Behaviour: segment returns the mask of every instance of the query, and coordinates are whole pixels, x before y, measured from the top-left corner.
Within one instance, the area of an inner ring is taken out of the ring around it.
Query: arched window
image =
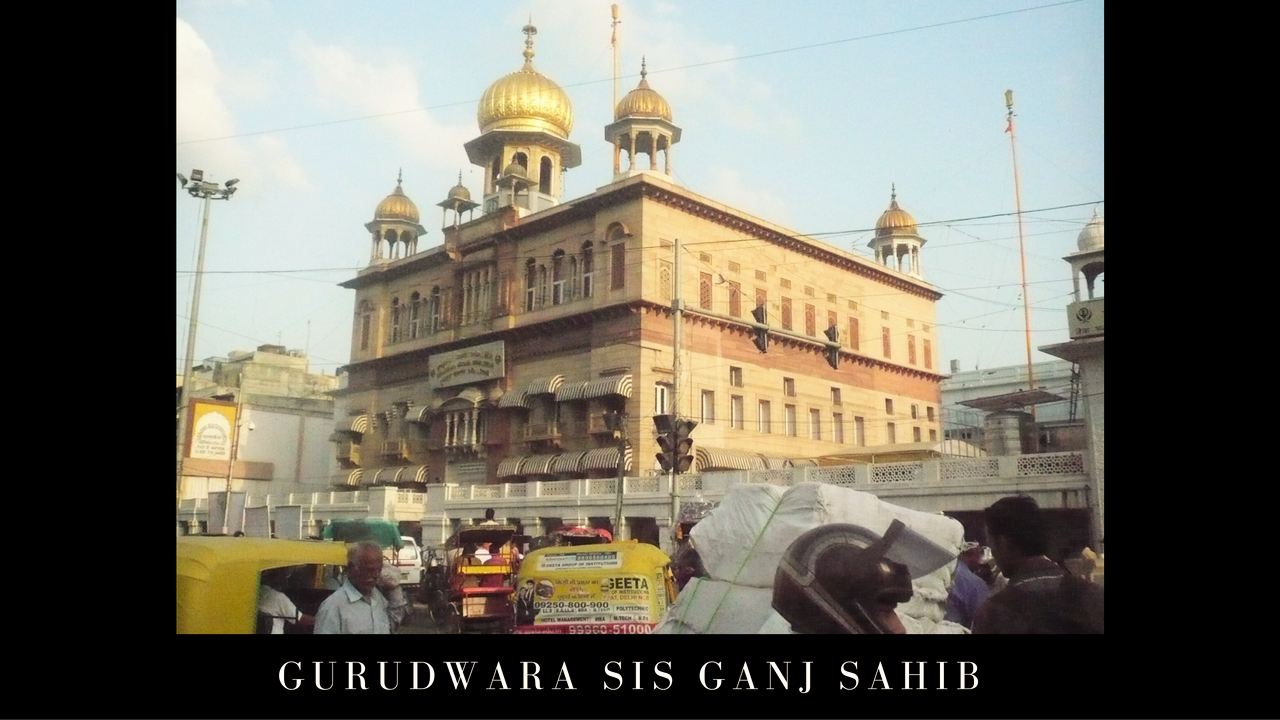
[[[582,247],[582,261],[581,265],[582,279],[581,285],[582,291],[582,297],[589,298],[593,296],[593,274],[594,270],[593,259],[593,243],[587,240]]]
[[[539,307],[545,306],[549,298],[549,291],[548,274],[546,265],[538,266],[538,294],[537,303]]]
[[[526,261],[526,288],[525,311],[531,311],[535,308],[536,300],[537,277],[535,260],[531,258]]]
[[[558,249],[553,253],[552,262],[552,305],[558,305],[568,301],[565,294],[564,256],[565,254],[562,249]]]
[[[568,263],[567,276],[569,279],[567,287],[567,297],[566,302],[570,302],[580,297],[581,282],[580,281],[578,260],[576,256],[568,256]]]
[[[428,308],[428,332],[433,333],[437,332],[440,328],[441,320],[441,292],[439,286],[432,287]]]
[[[546,194],[552,194],[551,184],[552,182],[552,160],[548,157],[544,156],[540,162],[539,185],[539,192]]]
[[[411,294],[410,302],[409,325],[409,339],[415,339],[421,335],[420,322],[421,298],[419,293],[415,291]]]
[[[373,306],[366,300],[361,303],[359,312],[360,316],[360,325],[361,329],[360,338],[360,350],[366,350],[369,348],[372,325],[373,313]]]
[[[401,335],[401,330],[400,326],[401,320],[401,307],[398,298],[393,298],[391,303],[390,328],[391,343],[396,343],[400,341]]]
[[[518,164],[525,169],[527,174],[528,166],[528,158],[526,154],[522,152],[516,152],[512,158],[512,162]]]
[[[491,169],[491,185],[496,185],[497,180],[500,178],[500,174],[502,169],[501,164],[501,159],[500,154],[493,158]]]

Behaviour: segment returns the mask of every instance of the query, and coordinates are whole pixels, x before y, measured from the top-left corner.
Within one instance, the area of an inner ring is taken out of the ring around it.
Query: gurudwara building
[[[653,415],[673,412],[696,422],[693,471],[800,467],[856,448],[940,440],[940,396],[935,304],[941,295],[922,275],[922,238],[893,191],[870,244],[874,261],[834,248],[679,186],[671,179],[674,146],[682,140],[671,106],[645,79],[620,101],[602,139],[613,145],[613,181],[583,198],[563,198],[562,174],[581,164],[581,147],[570,140],[574,114],[566,92],[532,66],[534,29],[527,25],[523,67],[497,80],[484,93],[478,108],[479,136],[464,145],[470,161],[485,171],[478,201],[460,181],[441,202],[444,243],[424,248],[420,211],[398,182],[366,226],[371,263],[342,286],[355,290],[353,336],[345,386],[336,392],[337,429],[332,438],[341,470],[334,484],[350,489],[383,485],[415,490],[612,477],[652,476],[657,466]],[[757,349],[754,308],[764,307],[768,329],[767,353]],[[682,302],[679,364],[673,358],[675,298]],[[625,451],[606,423],[608,413],[622,413]],[[540,513],[515,507],[498,513],[529,524]],[[833,335],[840,344],[835,368],[827,357]]]

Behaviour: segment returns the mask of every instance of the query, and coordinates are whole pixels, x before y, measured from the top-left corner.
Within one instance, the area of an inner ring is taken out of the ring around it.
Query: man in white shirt
[[[283,634],[286,623],[309,627],[314,624],[314,618],[299,611],[291,600],[283,593],[270,586],[274,585],[281,586],[285,585],[287,568],[271,568],[261,573],[258,603],[258,610],[271,618],[271,634]]]
[[[315,619],[315,634],[392,634],[387,600],[377,586],[380,579],[383,565],[383,557],[381,547],[374,541],[363,541],[348,548],[347,576],[341,587],[322,602]]]

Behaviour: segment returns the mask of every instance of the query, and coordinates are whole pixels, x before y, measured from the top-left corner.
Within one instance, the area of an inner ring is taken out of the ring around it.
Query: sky
[[[1065,341],[1072,276],[1065,260],[1095,210],[1105,218],[1103,154],[1103,2],[1042,0],[766,2],[627,0],[619,3],[620,97],[637,85],[643,55],[650,85],[668,100],[683,137],[672,153],[675,182],[703,196],[869,259],[873,225],[889,203],[891,186],[927,241],[920,258],[924,278],[945,295],[937,304],[938,357],[944,373],[955,358],[961,371],[1027,362],[1014,172],[1004,92],[1013,90],[1033,362],[1056,359],[1033,348]],[[439,203],[459,177],[478,200],[483,170],[468,163],[462,144],[478,136],[476,104],[491,82],[522,67],[525,23],[536,25],[534,67],[566,90],[574,107],[573,141],[582,147],[582,164],[565,174],[565,201],[584,196],[612,180],[612,150],[602,130],[614,118],[610,2],[602,0],[492,0],[482,3],[178,0],[176,31],[176,173],[202,169],[208,181],[240,180],[231,200],[211,202],[194,361],[273,343],[307,352],[313,372],[333,373],[349,361],[355,292],[337,286],[368,264],[370,239],[363,226],[403,172],[403,190],[417,205],[429,234],[418,242],[420,252],[442,243]],[[177,258],[175,368],[182,373],[204,203],[186,193],[174,178]]]

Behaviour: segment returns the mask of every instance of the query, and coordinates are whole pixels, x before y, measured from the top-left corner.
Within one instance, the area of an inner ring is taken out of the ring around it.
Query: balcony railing
[[[552,421],[554,422],[534,423],[529,423],[524,426],[522,436],[525,441],[534,441],[539,440],[554,439],[562,437],[561,423]]]

